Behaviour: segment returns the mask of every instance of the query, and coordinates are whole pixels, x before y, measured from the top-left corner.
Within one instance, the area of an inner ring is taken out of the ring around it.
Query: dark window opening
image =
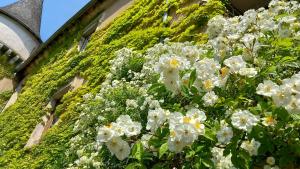
[[[79,43],[78,49],[80,52],[85,50],[86,47],[91,37],[91,36],[96,30],[99,24],[102,20],[102,14],[101,14],[97,17],[87,26],[86,27],[83,32],[82,37]]]

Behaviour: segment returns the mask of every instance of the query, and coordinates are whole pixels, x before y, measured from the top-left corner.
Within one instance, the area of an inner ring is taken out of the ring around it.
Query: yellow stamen
[[[170,134],[171,137],[175,137],[176,135],[175,131],[171,131]]]
[[[190,123],[191,119],[190,117],[183,117],[183,123],[187,123],[186,124]]]
[[[169,62],[169,63],[172,68],[178,68],[180,65],[180,63],[176,58],[172,58]]]
[[[196,129],[200,129],[201,127],[201,123],[200,122],[196,122],[194,125]]]
[[[221,70],[221,77],[224,78],[229,74],[229,69],[227,67],[223,67]]]
[[[208,90],[213,88],[213,84],[212,80],[209,79],[203,82],[203,84],[205,89]]]

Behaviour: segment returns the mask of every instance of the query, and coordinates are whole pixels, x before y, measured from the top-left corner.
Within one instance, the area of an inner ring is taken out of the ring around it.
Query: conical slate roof
[[[43,0],[20,0],[16,2],[7,6],[3,7],[0,8],[0,12],[4,13],[17,21],[23,25],[33,33],[38,38],[40,38],[40,30],[41,22],[42,10]]]

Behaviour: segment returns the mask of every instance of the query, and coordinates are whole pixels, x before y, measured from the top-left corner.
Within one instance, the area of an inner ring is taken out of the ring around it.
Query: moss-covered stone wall
[[[43,168],[56,168],[58,169],[65,168],[67,164],[73,162],[75,158],[66,158],[65,153],[69,146],[70,139],[74,135],[73,130],[74,123],[79,117],[79,112],[76,111],[76,105],[82,101],[82,96],[89,92],[94,93],[98,92],[101,87],[101,83],[104,79],[109,69],[109,62],[114,56],[114,52],[122,48],[126,47],[143,52],[150,47],[166,38],[170,38],[173,41],[193,41],[201,43],[206,41],[206,35],[202,33],[208,20],[212,17],[218,14],[224,14],[225,10],[223,4],[218,0],[211,0],[205,4],[199,5],[198,1],[178,0],[161,1],[155,0],[137,0],[132,7],[126,11],[111,24],[107,27],[94,33],[85,51],[80,53],[77,50],[77,46],[84,28],[88,23],[77,23],[72,31],[67,32],[63,35],[62,40],[55,42],[48,50],[47,54],[37,60],[35,65],[31,66],[27,76],[22,90],[17,102],[0,115],[0,168],[24,168],[28,169]],[[59,117],[60,121],[57,125],[53,126],[42,138],[40,144],[30,149],[25,149],[24,147],[31,133],[37,124],[41,122],[41,117],[46,114],[45,108],[51,97],[56,91],[64,85],[77,74],[86,79],[87,83],[79,89],[75,91],[67,93],[61,100],[61,104],[55,113]],[[166,13],[170,14],[163,22],[163,17]]]

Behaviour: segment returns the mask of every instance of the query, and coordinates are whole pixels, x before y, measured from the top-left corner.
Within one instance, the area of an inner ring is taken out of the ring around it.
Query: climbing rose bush
[[[173,43],[166,40],[142,53],[125,48],[116,53],[116,57],[111,63],[111,69],[99,93],[83,95],[84,102],[78,105],[78,110],[81,114],[74,128],[74,136],[70,142],[71,146],[66,154],[70,162],[68,168],[221,168],[290,168],[299,166],[300,156],[299,126],[300,104],[300,6],[295,0],[289,2],[272,0],[268,9],[249,10],[242,16],[227,18],[220,16],[215,17],[208,22],[207,32],[209,39],[206,44],[196,45],[192,42],[178,43]]]

